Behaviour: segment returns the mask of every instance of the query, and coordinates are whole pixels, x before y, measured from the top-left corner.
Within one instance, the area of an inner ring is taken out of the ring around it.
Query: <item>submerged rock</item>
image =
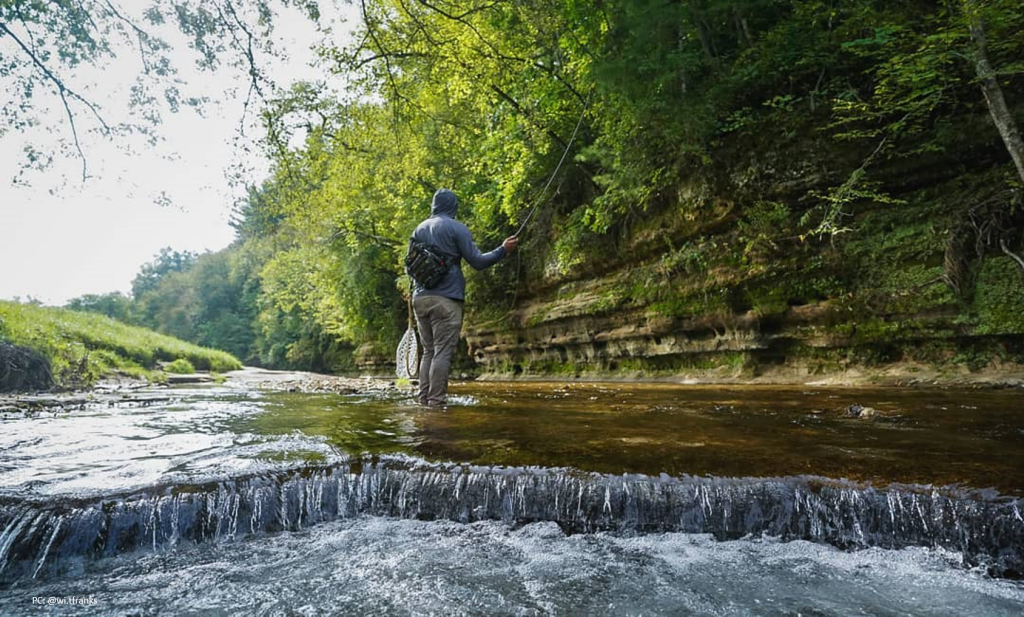
[[[171,385],[182,384],[214,383],[214,379],[211,375],[204,373],[195,373],[181,374],[169,373],[167,376],[167,383]]]
[[[846,415],[852,417],[867,419],[874,417],[877,413],[877,410],[871,407],[863,406],[859,404],[853,404],[848,407],[846,411]]]

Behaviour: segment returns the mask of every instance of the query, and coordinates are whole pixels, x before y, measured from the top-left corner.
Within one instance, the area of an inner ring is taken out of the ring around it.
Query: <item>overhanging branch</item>
[[[63,81],[44,64],[34,51],[27,46],[14,32],[9,29],[6,23],[0,22],[0,33],[10,36],[18,46],[30,59],[32,63],[43,75],[49,81],[55,86],[61,99],[67,116],[74,140],[76,149],[82,161],[82,174],[83,182],[87,177],[87,161],[80,142],[74,115],[68,99],[70,97],[84,104],[93,114],[102,126],[105,133],[109,133],[111,129],[99,112],[95,105],[65,85]]]

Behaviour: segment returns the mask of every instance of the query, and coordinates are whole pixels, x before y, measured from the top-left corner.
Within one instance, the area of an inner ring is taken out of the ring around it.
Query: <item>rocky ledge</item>
[[[87,391],[11,393],[0,394],[0,414],[30,414],[42,411],[57,412],[70,411],[97,406],[142,406],[171,400],[175,388],[151,384],[145,381],[113,375]],[[223,385],[230,388],[267,390],[289,392],[351,394],[394,391],[398,387],[393,379],[343,377],[296,371],[278,371],[248,367],[224,375]],[[168,379],[168,385],[205,385],[215,381],[209,374],[182,375],[180,380]]]
[[[361,393],[394,391],[397,387],[395,380],[369,377],[356,378],[297,371],[280,371],[249,367],[227,373],[225,385],[232,387],[249,388],[290,392],[356,394]]]

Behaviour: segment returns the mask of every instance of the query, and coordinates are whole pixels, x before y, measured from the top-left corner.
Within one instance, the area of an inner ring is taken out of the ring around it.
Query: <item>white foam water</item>
[[[492,520],[470,524],[371,517],[336,520],[300,531],[229,543],[207,543],[154,553],[125,555],[88,564],[79,575],[46,582],[22,580],[0,591],[1,612],[15,614],[67,610],[32,606],[32,597],[91,596],[97,603],[88,609],[94,614],[236,614],[573,615],[855,615],[1018,615],[1024,612],[1024,584],[986,577],[982,572],[960,568],[955,554],[933,549],[843,551],[826,545],[755,538],[718,542],[708,535],[676,533],[629,535],[610,533],[565,535],[555,523],[534,523],[517,529]]]

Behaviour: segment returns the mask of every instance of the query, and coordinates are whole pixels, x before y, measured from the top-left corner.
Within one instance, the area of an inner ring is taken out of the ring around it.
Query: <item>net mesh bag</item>
[[[418,375],[418,342],[414,328],[409,328],[405,333],[397,349],[396,358],[396,374],[398,378],[405,379],[415,379]]]

